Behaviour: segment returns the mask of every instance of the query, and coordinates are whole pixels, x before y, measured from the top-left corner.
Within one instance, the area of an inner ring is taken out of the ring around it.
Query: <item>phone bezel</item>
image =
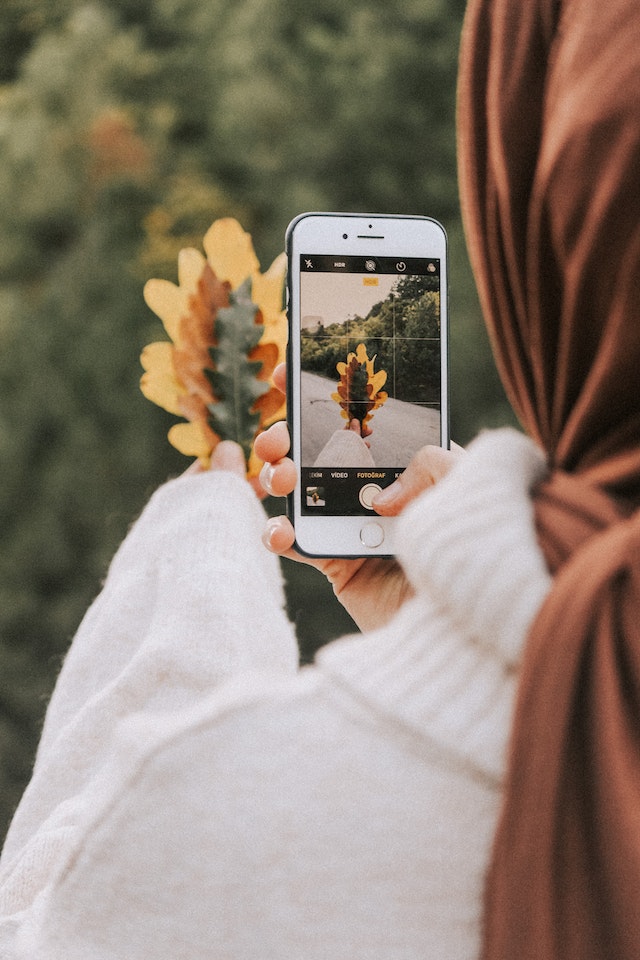
[[[286,250],[288,258],[287,285],[287,311],[289,320],[287,410],[291,440],[291,455],[299,471],[301,466],[300,379],[300,273],[298,266],[300,253],[359,256],[437,257],[440,261],[441,299],[441,445],[449,448],[448,325],[448,265],[446,232],[438,221],[424,216],[314,212],[299,215],[289,225],[286,235]],[[288,513],[296,532],[295,548],[302,554],[314,557],[334,557],[391,556],[395,553],[394,538],[395,518],[383,518],[374,513],[370,518],[359,516],[326,516],[310,517],[301,513],[301,492],[299,482],[288,500]],[[379,547],[365,547],[361,538],[362,528],[372,522],[379,524],[384,533],[384,541]]]

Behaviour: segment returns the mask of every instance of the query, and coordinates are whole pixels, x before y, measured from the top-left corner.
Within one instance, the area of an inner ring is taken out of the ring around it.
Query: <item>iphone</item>
[[[288,277],[287,288],[289,326],[287,406],[293,457],[298,469],[298,485],[289,498],[288,511],[295,528],[297,549],[307,555],[325,557],[393,556],[395,518],[380,517],[373,506],[377,493],[398,478],[414,454],[427,443],[448,447],[447,240],[443,227],[433,219],[421,216],[309,213],[295,218],[287,230]]]

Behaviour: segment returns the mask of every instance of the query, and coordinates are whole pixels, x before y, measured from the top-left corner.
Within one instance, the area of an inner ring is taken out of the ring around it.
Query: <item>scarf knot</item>
[[[503,811],[496,838],[486,897],[485,957],[524,960],[555,958],[589,960],[637,957],[640,928],[640,686],[640,511],[627,515],[611,497],[577,477],[556,470],[536,491],[535,503],[539,540],[555,577],[552,589],[532,626],[525,649]]]

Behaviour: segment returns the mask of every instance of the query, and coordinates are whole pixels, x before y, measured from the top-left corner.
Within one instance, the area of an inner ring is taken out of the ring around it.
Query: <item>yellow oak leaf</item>
[[[162,279],[149,280],[143,289],[146,303],[161,319],[170,341],[148,345],[140,356],[144,372],[140,386],[145,396],[171,413],[184,417],[187,423],[175,424],[169,432],[169,442],[184,454],[198,457],[203,465],[208,465],[213,450],[221,438],[232,438],[246,445],[246,438],[228,436],[229,424],[243,424],[253,436],[286,414],[283,395],[271,383],[274,367],[285,358],[288,325],[282,305],[286,266],[284,254],[277,258],[266,273],[261,275],[251,238],[234,219],[224,218],[214,223],[203,240],[206,257],[192,247],[180,252],[178,260],[178,285]],[[230,394],[249,398],[247,410],[229,415]],[[250,445],[246,447],[249,477],[256,476],[262,466]],[[219,370],[216,363],[224,357],[224,368]],[[244,383],[242,391],[232,387]]]

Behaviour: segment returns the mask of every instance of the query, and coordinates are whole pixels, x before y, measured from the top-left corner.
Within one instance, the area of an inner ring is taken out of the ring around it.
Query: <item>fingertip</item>
[[[268,521],[263,534],[263,544],[272,552],[279,555],[287,553],[293,545],[295,538],[295,534],[292,526],[287,518],[282,516],[272,518]]]
[[[458,450],[454,452],[432,445],[427,445],[418,451],[399,478],[379,493],[372,501],[373,508],[381,515],[394,516],[398,514],[414,499],[445,477],[461,454]]]
[[[282,496],[286,496],[292,492],[295,487],[297,480],[297,470],[294,463],[288,458],[284,458],[276,463],[265,463],[262,468],[260,474],[260,482],[269,495],[278,497]]]
[[[372,500],[372,506],[377,513],[383,516],[393,516],[399,513],[404,505],[406,499],[400,478],[381,490]]]
[[[218,470],[224,470],[235,473],[244,477],[246,474],[246,463],[244,454],[241,447],[233,441],[226,440],[219,443],[213,452],[211,459],[211,469]]]
[[[283,393],[286,393],[286,363],[281,363],[276,366],[273,372],[272,381],[275,387]]]
[[[266,462],[274,462],[283,458],[289,450],[290,446],[290,440],[288,426],[286,421],[278,421],[257,436],[254,442],[254,449],[257,456],[262,460]]]
[[[271,435],[277,437],[282,441],[286,440],[289,445],[290,441],[289,429],[286,420],[280,420],[275,422],[270,429]]]

